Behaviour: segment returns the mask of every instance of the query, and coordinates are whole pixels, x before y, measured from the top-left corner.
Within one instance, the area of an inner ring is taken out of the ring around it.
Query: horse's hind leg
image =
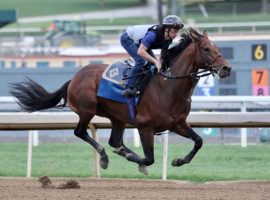
[[[111,121],[112,125],[112,129],[111,134],[109,141],[110,146],[114,147],[115,148],[114,153],[116,153],[124,157],[129,161],[137,163],[141,160],[140,156],[139,156],[134,152],[124,145],[123,140],[123,133],[125,128],[125,124],[117,120],[112,119]]]
[[[107,155],[103,146],[102,146],[92,138],[89,135],[87,131],[88,126],[90,121],[94,115],[84,114],[83,115],[79,115],[80,119],[78,124],[74,132],[75,135],[83,140],[93,146],[100,155],[100,166],[104,169],[106,169],[108,166],[109,160]]]
[[[148,166],[154,163],[154,150],[153,152],[154,144],[154,136],[153,132],[145,129],[146,130],[140,130],[140,135],[143,148],[144,152],[145,158],[143,159],[131,150],[126,147],[123,143],[123,133],[125,126],[126,125],[122,123],[115,120],[111,120],[113,125],[112,132],[109,142],[110,145],[116,148],[115,153],[116,153],[122,156],[126,157],[127,160],[137,163],[139,166],[139,171],[144,174],[147,175],[146,165],[147,166]]]
[[[203,141],[201,137],[191,128],[186,125],[185,128],[178,127],[174,130],[173,131],[178,134],[185,137],[193,140],[195,144],[194,145],[193,149],[182,159],[183,158],[177,158],[172,161],[172,165],[175,166],[180,166],[187,163],[191,162],[191,161],[202,146],[203,145]]]

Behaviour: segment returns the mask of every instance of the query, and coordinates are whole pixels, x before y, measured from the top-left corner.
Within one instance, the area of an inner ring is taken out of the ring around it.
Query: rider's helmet
[[[175,15],[169,15],[165,17],[164,16],[162,23],[163,26],[175,29],[181,29],[185,26],[184,25],[181,19],[179,19],[181,18]]]

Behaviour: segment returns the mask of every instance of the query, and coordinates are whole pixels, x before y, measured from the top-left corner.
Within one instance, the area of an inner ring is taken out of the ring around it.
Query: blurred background
[[[234,68],[231,77],[223,80],[209,80],[209,87],[203,87],[199,84],[203,89],[196,88],[195,95],[268,95],[268,88],[264,87],[254,91],[255,84],[251,80],[257,77],[251,75],[257,73],[256,68],[260,68],[265,76],[262,82],[268,87],[268,73],[270,18],[269,12],[270,4],[268,0],[179,0],[130,0],[126,1],[120,0],[80,0],[76,1],[68,0],[60,0],[56,2],[52,0],[44,1],[24,0],[25,4],[20,4],[20,0],[1,0],[0,5],[0,57],[1,81],[7,83],[11,78],[1,74],[24,68],[29,74],[33,68],[35,72],[41,71],[49,76],[49,71],[54,70],[55,74],[59,73],[65,77],[59,76],[56,81],[47,86],[52,89],[57,88],[58,84],[71,77],[77,69],[91,63],[112,63],[119,60],[128,58],[128,56],[120,45],[119,36],[122,31],[130,25],[141,24],[158,24],[165,15],[174,14],[180,16],[185,24],[185,28],[194,27],[200,31],[207,30],[211,38],[217,45],[224,56]],[[8,95],[7,86],[3,83],[0,87],[0,96]],[[238,81],[240,77],[245,77],[246,84],[242,84]],[[49,84],[40,77],[42,83]],[[20,79],[13,73],[14,79]],[[64,69],[66,74],[62,74]],[[52,80],[56,79],[52,75]]]
[[[254,101],[246,101],[245,96],[255,96],[268,97],[269,93],[270,25],[270,0],[75,0],[22,0],[0,0],[0,111],[5,112],[17,112],[18,109],[13,99],[9,97],[8,87],[11,82],[17,82],[29,77],[37,81],[51,92],[58,89],[65,81],[69,79],[82,67],[91,63],[104,63],[111,64],[119,60],[123,60],[129,57],[120,45],[119,38],[122,31],[130,25],[145,24],[159,24],[163,17],[169,14],[179,15],[185,24],[185,28],[196,27],[200,32],[204,30],[208,31],[210,39],[218,46],[222,54],[229,62],[232,67],[232,72],[230,77],[223,80],[218,80],[211,76],[201,79],[194,92],[194,97],[211,96],[221,96],[223,100],[205,102],[195,100],[192,104],[192,111],[201,111],[270,112],[270,100]],[[237,128],[202,128],[196,130],[210,143],[240,143],[240,136],[243,129]],[[65,131],[40,131],[40,142],[79,142],[70,129]],[[247,129],[248,143],[253,144],[270,141],[270,129],[257,127]],[[27,141],[26,131],[14,132],[0,131],[0,142]],[[229,102],[222,96],[239,96],[239,100]],[[108,130],[100,130],[99,136],[106,139],[109,135]],[[133,139],[133,130],[129,130],[125,137],[128,141]],[[170,137],[171,141],[188,142],[184,139],[177,139]],[[70,111],[67,107],[66,111]]]

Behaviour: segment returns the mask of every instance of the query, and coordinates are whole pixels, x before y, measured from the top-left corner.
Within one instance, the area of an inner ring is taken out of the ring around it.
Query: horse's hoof
[[[100,159],[100,167],[103,169],[107,169],[108,167],[109,160],[107,159]]]
[[[148,173],[147,169],[145,165],[139,165],[138,167],[139,171],[145,175],[148,175]]]
[[[171,164],[173,165],[171,166],[178,167],[184,165],[186,163],[183,159],[179,159],[177,158],[173,160]]]

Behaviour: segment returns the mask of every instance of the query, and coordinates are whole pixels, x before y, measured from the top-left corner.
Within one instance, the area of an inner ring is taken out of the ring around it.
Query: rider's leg
[[[123,32],[123,33],[120,40],[123,47],[135,61],[135,65],[130,71],[129,76],[132,77],[128,79],[127,85],[128,87],[126,91],[128,93],[135,93],[138,91],[134,88],[135,86],[136,79],[135,75],[139,73],[144,65],[145,64],[145,60],[140,56],[137,54],[138,50],[138,44],[135,44],[133,40],[130,38],[126,32]]]
[[[128,79],[127,84],[128,88],[129,88],[131,93],[134,92],[135,92],[136,94],[137,90],[135,87],[136,79],[138,78],[135,76],[141,72],[143,67],[145,63],[145,60],[139,56],[137,56],[134,58],[135,62],[135,66],[131,68],[129,75],[130,78]]]

